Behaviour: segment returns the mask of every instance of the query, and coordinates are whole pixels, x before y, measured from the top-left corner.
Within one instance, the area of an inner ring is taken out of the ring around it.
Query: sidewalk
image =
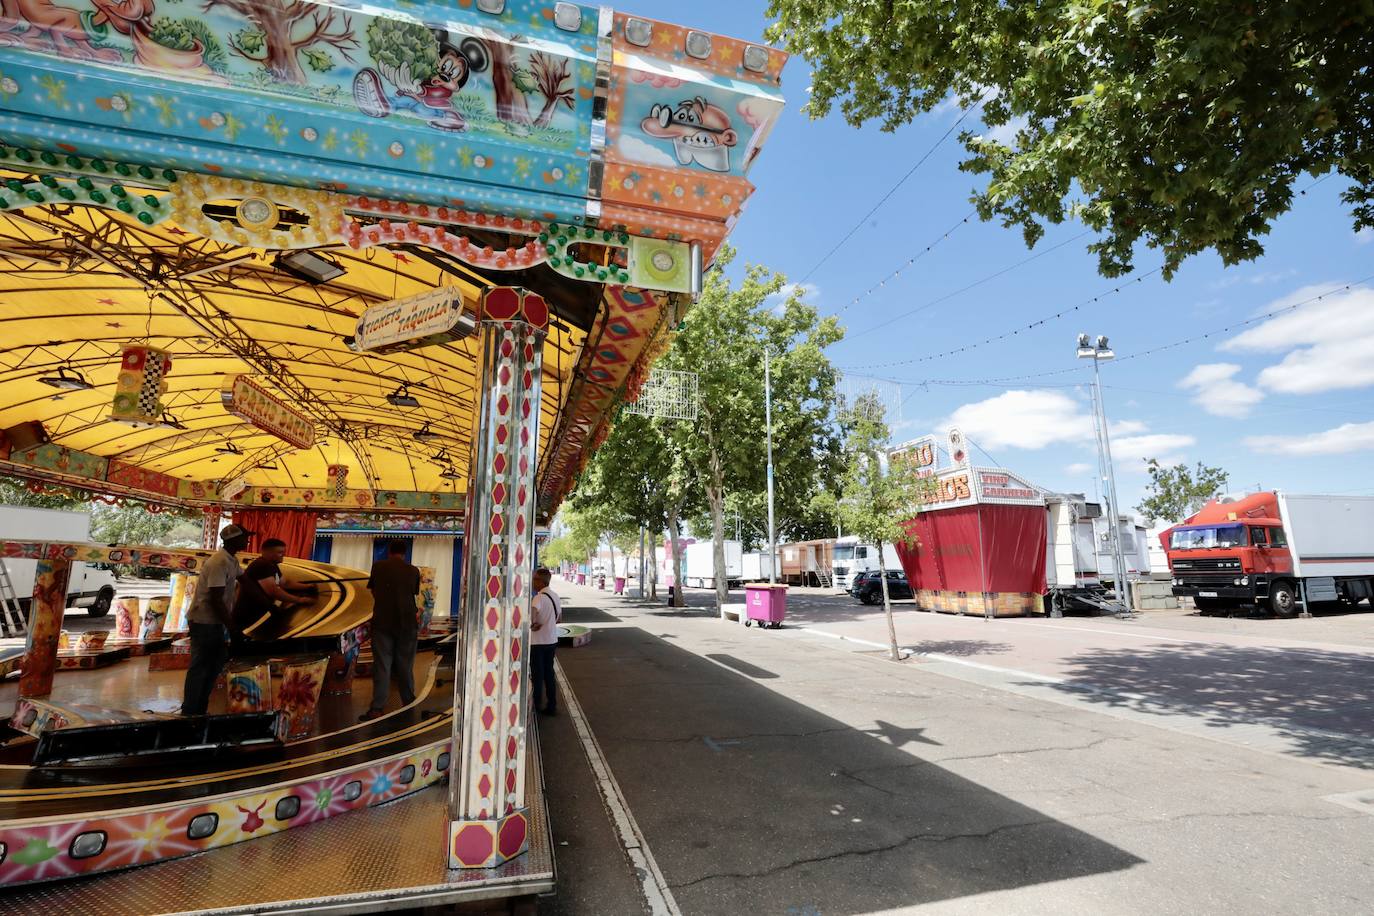
[[[1317,766],[935,674],[926,662],[891,663],[867,652],[834,651],[834,642],[793,629],[765,631],[723,623],[709,611],[649,606],[555,580],[569,621],[595,629],[590,646],[559,652],[560,663],[682,913],[858,914],[927,904],[932,912],[1159,913],[1282,911],[1351,912],[1374,894],[1374,876],[1357,859],[1374,841],[1374,823],[1359,794],[1374,789],[1374,777],[1348,766]],[[563,912],[623,912],[614,906]],[[560,857],[560,882],[569,875]]]

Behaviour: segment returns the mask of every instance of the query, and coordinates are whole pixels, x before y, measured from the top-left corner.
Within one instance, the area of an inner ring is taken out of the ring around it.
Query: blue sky
[[[840,312],[849,336],[831,351],[833,362],[848,371],[851,390],[877,385],[891,406],[895,440],[945,430],[952,417],[987,454],[973,453],[976,462],[1008,467],[1044,487],[1094,493],[1094,462],[1086,382],[1091,372],[1073,356],[1076,333],[1106,334],[1121,357],[1222,328],[1374,274],[1374,233],[1355,234],[1338,196],[1344,182],[1334,177],[1313,186],[1274,227],[1261,260],[1227,269],[1211,254],[1190,259],[1169,284],[1153,274],[1137,283],[1100,277],[1079,224],[1054,228],[1029,252],[1019,232],[973,219],[859,303],[849,304],[970,213],[969,194],[979,178],[956,170],[963,150],[952,135],[828,261],[819,261],[950,127],[960,112],[951,105],[893,133],[850,127],[837,115],[813,122],[802,113],[810,66],[794,56],[783,75],[788,107],[749,176],[758,189],[731,237],[742,261],[765,264],[804,284],[809,299],[827,314]],[[1296,492],[1374,493],[1374,280],[1272,319],[1148,356],[1104,364],[1105,401],[1113,427],[1121,503],[1133,507],[1144,487],[1143,457],[1204,462],[1230,471],[1232,489],[1281,488]],[[761,37],[766,5],[755,0],[708,0],[689,5],[629,0],[617,8],[750,40]],[[903,365],[883,365],[955,349],[1081,304],[1071,315],[959,355]],[[987,384],[921,384],[932,380],[974,382],[1050,372],[1046,377]],[[964,292],[960,289],[1067,241],[1032,261]],[[1151,271],[1161,263],[1158,253],[1142,251],[1136,273]]]

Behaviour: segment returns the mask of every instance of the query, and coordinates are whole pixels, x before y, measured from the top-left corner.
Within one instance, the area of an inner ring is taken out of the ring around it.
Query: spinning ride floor
[[[269,836],[183,858],[111,874],[0,891],[0,911],[49,916],[88,914],[127,916],[186,912],[253,913],[322,910],[332,913],[360,913],[544,893],[554,889],[555,867],[536,728],[530,731],[526,795],[530,808],[530,851],[494,869],[448,870],[446,861],[447,831],[447,785],[433,786],[399,800]]]
[[[357,717],[371,705],[372,686],[370,677],[355,677],[352,694],[320,697],[315,735],[303,741],[258,750],[158,760],[144,758],[111,764],[31,767],[35,740],[22,735],[0,748],[0,823],[13,819],[54,816],[115,806],[158,803],[269,784],[273,780],[325,771],[347,761],[363,762],[446,738],[452,730],[452,674],[438,684],[439,662],[434,652],[421,651],[416,657],[417,702],[398,710],[395,697],[387,705],[388,715],[362,724]],[[174,712],[180,706],[185,671],[148,671],[148,658],[140,656],[106,669],[60,673],[50,701],[130,711]],[[17,682],[0,684],[0,714],[8,715],[17,700]],[[223,712],[225,700],[222,689],[213,696],[209,712]]]

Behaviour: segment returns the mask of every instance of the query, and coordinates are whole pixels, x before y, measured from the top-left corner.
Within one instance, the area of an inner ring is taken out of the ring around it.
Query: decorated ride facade
[[[411,531],[463,531],[460,623],[433,638],[433,677],[416,703],[361,730],[326,715],[295,737],[280,726],[284,708],[217,715],[189,724],[139,715],[138,687],[159,668],[159,650],[144,645],[108,662],[130,675],[123,708],[64,708],[61,658],[62,581],[71,562],[96,557],[193,573],[207,553],[5,539],[4,553],[38,559],[42,568],[18,680],[1,699],[26,710],[4,747],[9,780],[0,802],[0,884],[20,884],[168,859],[397,797],[449,775],[449,800],[436,862],[482,874],[509,867],[546,833],[524,672],[537,527],[559,507],[623,401],[634,399],[753,189],[747,176],[780,110],[781,52],[746,42],[581,4],[495,0],[388,7],[302,0],[133,0],[13,0],[0,13],[0,468],[37,489],[60,489],[204,513],[207,548],[226,513],[265,537],[283,531],[296,576],[322,585],[316,604],[261,629],[267,671],[242,676],[269,686],[323,659],[317,674],[346,697],[370,603],[359,570],[311,561],[319,515],[403,516]],[[194,807],[175,786],[196,782]],[[149,775],[128,784],[132,759]],[[109,826],[121,813],[148,821]]]

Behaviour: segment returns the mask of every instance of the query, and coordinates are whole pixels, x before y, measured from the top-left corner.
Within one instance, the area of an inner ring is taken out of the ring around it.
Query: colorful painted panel
[[[319,175],[359,191],[422,199],[438,179],[444,197],[490,202],[497,211],[557,212],[562,219],[583,216],[596,70],[598,13],[581,7],[572,32],[555,26],[552,3],[507,0],[499,17],[455,5],[407,5],[404,14],[283,0],[211,0],[186,8],[176,0],[143,0],[118,12],[102,0],[75,0],[60,7],[48,2],[6,4],[0,20],[0,43],[24,48],[38,55],[95,63],[77,80],[41,80],[43,65],[5,68],[15,87],[6,107],[87,123],[113,144],[128,140],[113,133],[135,124],[183,141],[165,149],[182,164],[205,162],[223,175],[319,186]],[[262,151],[262,161],[234,154],[235,147]]]
[[[247,663],[232,664],[226,669],[227,713],[265,712],[273,708],[271,688],[271,669],[268,663]]]
[[[106,459],[87,453],[49,443],[22,449],[14,450],[10,457],[11,461],[62,474],[101,480],[105,478],[107,467]]]
[[[302,740],[313,733],[318,703],[328,664],[328,657],[289,660],[283,667],[282,683],[278,692],[277,702],[282,714],[282,730],[284,739],[288,741]]]
[[[180,482],[177,478],[116,460],[111,458],[106,479],[111,483],[174,498],[179,494]]]
[[[6,886],[97,873],[176,858],[301,826],[397,799],[440,781],[450,767],[449,743],[442,742],[360,767],[240,795],[222,795],[191,803],[104,812],[72,819],[0,825],[0,843],[9,852],[0,863],[0,885]]]
[[[124,347],[109,419],[137,426],[152,426],[160,423],[162,414],[161,398],[167,389],[166,375],[171,371],[172,361],[169,352],[147,346],[136,345]]]
[[[314,425],[308,416],[288,405],[243,374],[225,377],[221,387],[221,399],[226,411],[298,448],[308,448],[314,443],[315,435]]]
[[[631,218],[662,238],[655,216],[713,211],[712,221],[734,218],[748,187],[708,182],[701,197],[688,176],[744,177],[782,105],[775,85],[786,55],[749,43],[654,22],[645,47],[625,35],[626,18],[593,8],[538,0],[506,0],[498,15],[471,4],[415,3],[395,11],[289,0],[208,0],[188,7],[177,0],[149,0],[116,5],[100,0],[16,0],[0,10],[0,48],[11,48],[0,74],[4,102],[0,130],[12,144],[57,153],[130,161],[166,169],[463,208],[505,216],[618,226],[595,212],[603,178],[595,166],[598,101],[606,105],[607,161],[656,170],[625,203],[641,209],[653,193],[685,192]],[[609,88],[598,86],[598,59],[614,61]],[[164,214],[138,209],[137,218],[152,222]]]

